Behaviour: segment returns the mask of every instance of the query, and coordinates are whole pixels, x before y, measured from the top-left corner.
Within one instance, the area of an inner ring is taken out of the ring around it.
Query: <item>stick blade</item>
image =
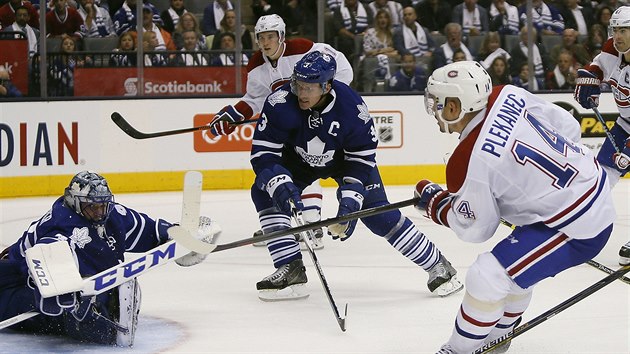
[[[197,239],[192,236],[190,232],[183,227],[175,225],[171,227],[167,230],[170,238],[174,240],[188,250],[196,252],[202,254],[208,254],[212,252],[217,248],[216,244],[207,243]]]
[[[197,231],[200,213],[200,199],[201,197],[203,177],[201,172],[197,171],[189,171],[185,173],[184,182],[182,208],[182,212],[180,225],[186,229],[191,234]]]
[[[150,137],[150,136],[139,131],[134,128],[126,121],[122,115],[117,112],[112,112],[111,117],[112,121],[125,133],[129,136],[135,139],[145,139]]]

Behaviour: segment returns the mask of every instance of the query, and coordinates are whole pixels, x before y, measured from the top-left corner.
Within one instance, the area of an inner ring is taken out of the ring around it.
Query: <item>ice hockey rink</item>
[[[136,341],[134,348],[115,348],[83,344],[56,337],[25,335],[7,331],[0,332],[0,353],[7,353],[161,353],[435,353],[449,336],[463,292],[444,298],[438,298],[429,293],[426,286],[427,274],[409,261],[360,223],[353,236],[344,243],[325,238],[325,249],[316,252],[340,311],[348,303],[347,332],[340,331],[308,253],[303,254],[309,278],[310,297],[303,300],[269,303],[258,300],[254,284],[274,270],[266,248],[246,246],[210,254],[204,263],[190,268],[183,268],[171,263],[140,277],[143,299]],[[510,349],[510,353],[630,353],[630,285],[617,281],[515,339]],[[225,243],[249,237],[260,227],[247,190],[203,191],[201,212],[219,222],[223,229],[217,243]],[[581,265],[542,282],[535,288],[532,304],[523,317],[526,322],[567,299],[606,276],[603,272],[587,265]],[[459,272],[462,282],[469,267],[479,253],[486,251],[511,231],[501,225],[494,238],[483,244],[462,243],[449,229],[435,225],[422,217],[411,207],[400,209],[438,246]],[[4,247],[14,242],[29,224],[48,210],[55,197],[0,199],[0,246]],[[612,237],[606,247],[595,259],[610,268],[617,269],[617,253],[620,246],[630,239],[629,180],[624,180],[613,190],[618,214]],[[116,201],[143,212],[175,222],[181,214],[181,192],[164,192],[145,194],[116,194]],[[336,211],[335,189],[324,188],[324,218],[334,217]],[[413,186],[388,187],[389,200],[395,202],[412,198]]]

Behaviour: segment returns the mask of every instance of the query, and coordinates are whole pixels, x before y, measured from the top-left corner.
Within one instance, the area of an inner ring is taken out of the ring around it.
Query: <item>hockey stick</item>
[[[620,148],[616,145],[615,141],[605,121],[599,111],[593,99],[589,98],[588,100],[591,105],[591,107],[595,114],[598,120],[603,126],[603,128],[607,137],[618,154],[621,152]]]
[[[620,268],[601,280],[554,307],[531,320],[521,325],[512,331],[504,335],[474,351],[473,354],[487,353],[523,334],[533,328],[572,306],[606,286],[618,279],[630,271],[630,265],[627,265]]]
[[[342,318],[336,305],[329,286],[315,252],[313,248],[313,245],[315,241],[315,236],[312,229],[311,230],[307,230],[300,233],[305,242],[304,242],[317,272],[318,276],[325,291],[326,296],[333,311],[340,329],[344,332],[346,331],[345,322],[347,315],[347,303],[345,306],[344,317]],[[293,207],[292,208],[293,217],[299,227],[306,224],[303,219],[302,212]]]
[[[117,112],[112,112],[111,117],[112,121],[124,132],[131,137],[135,139],[144,139],[160,137],[180,134],[211,129],[211,125],[205,125],[188,128],[172,130],[169,130],[151,133],[147,133],[141,132],[136,129],[132,126]],[[231,126],[253,123],[258,120],[246,120],[230,123]]]
[[[590,260],[585,263],[599,270],[608,274],[613,274],[614,270],[594,260]],[[629,278],[625,276],[621,276],[618,280],[630,285],[630,278]]]
[[[84,280],[80,290],[82,296],[92,296],[100,294],[140,276],[153,269],[186,255],[191,251],[183,245],[191,242],[184,237],[178,241],[171,240],[148,251],[143,253],[135,254],[135,258],[124,262],[103,271]],[[184,197],[182,215],[186,215],[194,213],[187,210],[192,205],[198,204],[201,191],[201,173],[194,171],[186,173],[184,184]],[[32,317],[37,316],[40,312],[32,311],[12,317],[0,322],[0,330],[18,323]],[[60,293],[52,293],[48,296],[60,295]],[[187,232],[187,237],[193,237]],[[200,209],[196,208],[197,214]],[[171,227],[168,231],[170,236]]]
[[[182,238],[191,242],[185,246],[193,251],[206,254],[213,252],[217,252],[248,245],[258,242],[268,241],[283,236],[300,233],[309,230],[313,230],[322,227],[379,214],[385,212],[416,204],[421,200],[418,196],[410,199],[386,205],[358,211],[341,216],[287,229],[275,231],[268,234],[244,239],[222,244],[209,244],[192,238],[185,229],[180,226],[174,226],[169,229],[169,235],[174,239]]]

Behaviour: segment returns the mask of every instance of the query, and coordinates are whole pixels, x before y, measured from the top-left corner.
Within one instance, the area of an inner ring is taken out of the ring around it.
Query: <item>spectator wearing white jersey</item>
[[[425,69],[429,68],[432,60],[433,51],[435,50],[435,43],[430,34],[428,29],[420,25],[417,21],[417,15],[414,7],[408,6],[403,9],[403,25],[398,29],[394,31],[393,41],[395,49],[400,53],[408,52],[414,55],[418,61],[422,64]]]
[[[78,6],[77,10],[83,19],[87,32],[86,37],[94,38],[95,37],[107,37],[116,35],[116,34],[113,22],[107,10],[96,5],[93,0],[78,0]]]

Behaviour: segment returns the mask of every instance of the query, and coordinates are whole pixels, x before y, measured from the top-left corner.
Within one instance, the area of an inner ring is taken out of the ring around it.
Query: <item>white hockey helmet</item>
[[[616,9],[611,16],[610,21],[609,19],[608,34],[609,38],[613,36],[613,28],[622,27],[626,27],[630,28],[630,6],[623,6]],[[616,46],[615,44],[615,50],[619,51]]]
[[[458,122],[463,118],[466,113],[476,112],[481,110],[486,107],[492,87],[492,82],[489,75],[479,62],[471,61],[462,61],[449,64],[443,67],[436,69],[429,78],[425,93],[425,108],[430,115],[437,117],[440,122],[443,126],[446,132],[450,132],[447,126]],[[461,110],[458,118],[452,121],[447,121],[442,118],[442,112],[447,98],[458,98],[461,105]]]
[[[263,32],[274,31],[278,32],[279,40],[280,44],[284,41],[285,37],[286,27],[285,23],[279,15],[275,14],[261,16],[256,23],[254,30],[255,30],[255,37],[258,42],[258,34]]]

